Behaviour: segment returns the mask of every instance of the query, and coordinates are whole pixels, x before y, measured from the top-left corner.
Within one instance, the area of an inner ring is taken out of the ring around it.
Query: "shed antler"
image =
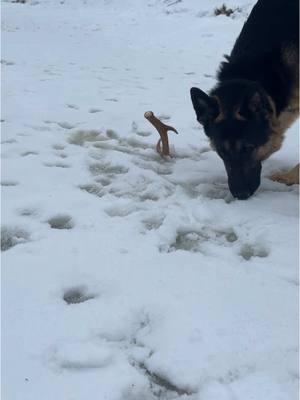
[[[168,131],[172,131],[178,134],[177,130],[173,127],[165,124],[158,119],[154,114],[152,111],[148,111],[146,112],[145,112],[144,116],[157,130],[160,136],[160,138],[157,144],[156,149],[159,154],[164,156],[169,155],[170,155],[169,148],[168,135]]]

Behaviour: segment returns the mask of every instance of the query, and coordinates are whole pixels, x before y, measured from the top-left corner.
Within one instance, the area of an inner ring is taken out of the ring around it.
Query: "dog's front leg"
[[[272,179],[271,180],[286,184],[287,185],[299,184],[299,172],[300,164],[298,164],[291,170],[287,172],[278,173],[274,174],[270,177]]]

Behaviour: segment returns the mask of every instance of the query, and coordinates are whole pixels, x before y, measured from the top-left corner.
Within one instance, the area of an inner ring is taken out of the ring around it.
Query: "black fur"
[[[221,65],[219,71],[217,84],[208,95],[196,88],[191,88],[191,96],[198,121],[204,126],[204,130],[219,155],[223,160],[227,172],[230,191],[236,198],[245,199],[252,195],[260,184],[261,161],[280,147],[274,138],[273,124],[290,105],[293,93],[297,84],[298,76],[293,65],[295,54],[299,54],[299,23],[298,19],[299,7],[298,0],[259,0],[254,7],[235,44],[231,53]],[[262,148],[272,143],[271,149],[264,158]]]
[[[285,46],[299,47],[299,0],[259,0],[253,9],[238,38],[229,57],[227,62],[222,62],[218,77],[220,83],[233,79],[244,79],[258,82],[272,98],[275,103],[277,115],[288,105],[288,103],[295,77],[282,59],[281,54]]]

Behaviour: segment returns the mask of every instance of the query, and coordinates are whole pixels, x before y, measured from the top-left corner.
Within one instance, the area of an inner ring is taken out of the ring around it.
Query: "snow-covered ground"
[[[298,188],[271,182],[267,177],[271,172],[295,166],[298,158],[297,124],[289,130],[283,149],[265,162],[261,187],[248,201],[235,201],[229,195],[223,163],[210,148],[202,130],[196,121],[189,95],[189,87],[196,86],[206,90],[214,86],[216,70],[223,54],[229,52],[254,2],[245,0],[227,1],[228,5],[241,7],[232,17],[214,16],[212,11],[221,2],[214,0],[40,0],[23,3],[2,2],[2,241],[2,394],[4,400],[179,400],[297,400],[298,394]],[[181,133],[170,137],[174,158],[162,160],[155,150],[157,134],[142,114],[150,109]]]

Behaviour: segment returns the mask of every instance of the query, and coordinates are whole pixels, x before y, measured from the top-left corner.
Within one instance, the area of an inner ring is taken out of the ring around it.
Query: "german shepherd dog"
[[[191,88],[191,97],[198,121],[204,128],[213,148],[223,160],[228,178],[229,189],[233,196],[239,199],[248,199],[260,185],[262,162],[281,147],[285,132],[297,118],[299,113],[299,0],[259,0],[254,7],[239,36],[236,41],[230,56],[225,56],[226,61],[222,62],[217,77],[217,84],[208,95],[198,88]],[[287,174],[279,174],[273,179],[290,184],[299,183],[299,165]]]

